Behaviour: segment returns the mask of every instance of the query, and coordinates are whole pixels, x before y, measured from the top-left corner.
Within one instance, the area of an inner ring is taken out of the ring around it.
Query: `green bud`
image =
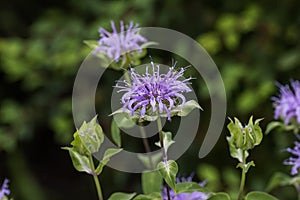
[[[260,144],[262,140],[263,136],[261,128],[259,126],[259,122],[263,119],[257,119],[253,125],[253,117],[251,116],[247,125],[243,126],[240,121],[236,118],[234,118],[234,123],[229,117],[230,121],[230,122],[227,127],[230,132],[231,136],[227,138],[227,139],[231,146],[233,146],[237,149],[246,150],[246,151],[251,149]]]
[[[84,121],[81,127],[77,131],[77,135],[80,139],[81,143],[85,148],[88,152],[92,154],[98,152],[99,149],[104,139],[104,137],[102,129],[100,125],[96,122],[97,117],[94,117],[90,122],[86,122]]]

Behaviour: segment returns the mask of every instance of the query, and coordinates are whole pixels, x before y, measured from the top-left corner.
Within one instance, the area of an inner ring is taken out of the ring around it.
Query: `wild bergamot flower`
[[[7,179],[5,179],[2,185],[0,192],[0,199],[2,199],[5,195],[9,195],[10,194],[10,190],[8,188],[8,184],[9,180]]]
[[[300,143],[296,141],[294,144],[295,144],[295,145],[293,149],[291,148],[287,148],[286,151],[296,156],[297,157],[291,157],[284,161],[284,164],[287,165],[291,165],[293,166],[291,171],[291,175],[297,175],[298,173],[298,168],[300,168]]]
[[[138,25],[131,22],[125,29],[124,23],[122,20],[120,23],[120,33],[118,33],[118,32],[113,21],[111,23],[112,30],[113,32],[111,33],[101,27],[99,28],[100,38],[98,42],[98,46],[95,48],[94,53],[95,54],[99,53],[103,53],[115,61],[118,62],[120,58],[123,54],[128,53],[134,50],[142,51],[142,49],[141,45],[147,42],[147,39],[140,35],[139,32]]]
[[[187,102],[184,94],[192,91],[188,86],[190,83],[191,78],[184,79],[183,75],[186,69],[182,68],[178,71],[174,70],[175,65],[169,68],[168,73],[160,73],[160,66],[151,62],[152,71],[150,73],[147,65],[145,74],[139,74],[132,68],[130,72],[130,82],[124,80],[115,86],[120,89],[119,92],[125,92],[121,99],[123,106],[123,110],[129,110],[131,116],[138,115],[141,119],[146,115],[157,115],[166,114],[166,115],[170,121],[173,109],[177,106],[183,105]]]
[[[300,82],[298,81],[291,81],[291,87],[288,85],[279,85],[280,92],[278,96],[279,97],[273,97],[273,99],[275,107],[274,118],[277,119],[281,116],[284,120],[284,123],[287,124],[291,121],[291,119],[295,118],[299,124],[300,122]]]

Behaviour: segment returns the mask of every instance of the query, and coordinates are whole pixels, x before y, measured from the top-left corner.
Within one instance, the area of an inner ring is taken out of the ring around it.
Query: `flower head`
[[[2,199],[4,195],[9,195],[10,194],[10,190],[8,188],[8,184],[9,180],[7,179],[5,179],[2,185],[0,192],[0,199]]]
[[[300,122],[300,82],[298,81],[291,81],[291,87],[288,85],[282,86],[284,85],[279,85],[280,93],[277,97],[273,97],[273,99],[275,106],[274,118],[277,119],[280,117],[284,117],[284,123],[287,124],[291,121],[292,117],[296,119],[299,124]]]
[[[170,192],[170,196],[171,200],[207,200],[209,197],[209,195],[202,192],[196,191],[195,191],[191,193],[184,193],[176,194],[174,190],[171,189]],[[184,177],[178,178],[177,176],[176,180],[176,183],[192,182],[193,174],[186,178]],[[164,186],[161,195],[162,193],[162,198],[163,200],[167,200],[168,199],[167,192],[167,188],[165,187]],[[203,187],[205,185],[206,181],[202,181],[204,182],[199,183],[199,186]]]
[[[132,22],[127,26],[127,30],[125,30],[125,27],[123,21],[120,22],[120,33],[118,33],[114,23],[112,20],[111,25],[113,32],[111,33],[106,30],[103,28],[99,28],[100,38],[98,42],[98,47],[94,50],[94,54],[96,54],[100,52],[105,54],[110,58],[117,62],[119,59],[124,53],[136,50],[142,51],[141,43],[142,44],[148,41],[147,40],[147,39],[141,36],[138,31],[138,25]]]
[[[116,87],[120,89],[119,92],[125,92],[122,97],[121,101],[123,105],[123,110],[128,109],[133,117],[136,111],[140,114],[140,118],[144,117],[146,113],[154,113],[167,114],[168,120],[172,119],[171,118],[171,113],[172,109],[179,105],[185,104],[186,100],[185,96],[182,94],[192,91],[188,86],[189,82],[188,81],[192,78],[183,79],[183,75],[185,70],[183,67],[180,71],[174,71],[174,66],[169,68],[169,72],[160,74],[160,66],[151,62],[152,72],[150,73],[147,65],[145,74],[141,75],[137,73],[132,68],[130,72],[131,82],[125,81],[127,80],[121,81],[122,85],[116,85]]]
[[[284,161],[284,164],[287,165],[291,165],[293,166],[291,171],[291,175],[295,175],[298,174],[298,168],[300,168],[300,143],[298,142],[293,143],[295,144],[294,148],[292,149],[293,148],[288,148],[285,150],[293,155],[297,156],[295,157],[291,157]]]

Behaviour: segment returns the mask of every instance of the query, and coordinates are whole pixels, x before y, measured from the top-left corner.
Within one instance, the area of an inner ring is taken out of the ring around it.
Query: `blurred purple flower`
[[[291,148],[287,148],[286,151],[296,156],[297,157],[291,157],[284,161],[284,164],[287,165],[291,165],[293,166],[291,171],[291,175],[297,175],[298,173],[298,168],[300,168],[300,143],[296,141],[297,142],[294,142],[295,145],[293,149]]]
[[[118,92],[125,92],[121,99],[123,106],[124,110],[128,109],[133,117],[135,111],[140,111],[140,116],[142,119],[150,108],[154,113],[158,110],[159,114],[166,113],[169,121],[171,118],[171,113],[172,109],[176,106],[185,104],[186,100],[183,94],[192,91],[188,86],[190,78],[184,79],[183,75],[185,70],[183,67],[179,72],[174,70],[175,63],[169,70],[166,74],[160,74],[160,66],[151,62],[152,70],[151,75],[148,71],[148,67],[147,65],[145,74],[141,75],[135,72],[132,68],[130,72],[131,79],[131,83],[127,82],[126,80],[122,81],[122,85],[116,85],[116,87],[120,89]],[[178,80],[181,78],[182,80]]]
[[[207,200],[209,196],[209,195],[206,194],[202,192],[195,191],[192,193],[184,193],[176,194],[174,190],[170,189],[170,196],[171,200]],[[186,178],[184,177],[178,178],[177,176],[176,180],[176,183],[192,182],[193,174],[190,175],[190,176]],[[163,187],[163,189],[161,193],[162,194],[162,198],[163,200],[167,200],[168,199],[167,192],[167,188],[165,187]],[[202,187],[204,186],[206,182],[202,182],[198,184]]]
[[[207,200],[209,196],[206,194],[202,192],[194,191],[196,192],[190,193],[182,193],[175,196],[173,200]]]
[[[98,47],[94,50],[94,54],[97,54],[99,52],[104,53],[110,58],[117,62],[122,55],[123,54],[130,51],[137,50],[142,51],[141,43],[142,44],[148,41],[147,40],[147,39],[140,35],[139,32],[138,25],[132,22],[126,27],[126,31],[125,28],[123,21],[120,21],[120,33],[118,33],[114,23],[115,22],[111,21],[112,33],[108,32],[108,31],[101,27],[99,28],[100,38],[98,42]]]
[[[272,98],[274,102],[275,106],[274,118],[277,119],[280,117],[284,117],[284,123],[287,125],[294,116],[299,124],[300,122],[300,82],[298,81],[291,81],[291,87],[288,85],[282,85],[278,84],[278,86],[280,90],[278,97],[274,97]]]
[[[1,200],[4,195],[9,195],[10,194],[10,190],[8,188],[8,184],[9,180],[7,179],[6,178],[3,182],[0,192],[0,198]]]

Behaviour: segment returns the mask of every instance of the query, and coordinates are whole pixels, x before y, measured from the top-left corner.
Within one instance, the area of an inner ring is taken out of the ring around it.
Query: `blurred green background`
[[[122,19],[127,23],[132,20],[142,26],[157,26],[177,30],[197,40],[210,54],[219,68],[225,84],[228,102],[227,115],[231,117],[236,116],[246,123],[251,114],[256,118],[264,118],[262,125],[264,130],[267,123],[273,119],[273,109],[270,97],[275,95],[277,90],[275,82],[287,83],[291,79],[300,79],[300,29],[299,1],[295,0],[277,1],[240,1],[230,0],[226,1],[168,0],[135,0],[121,1],[95,0],[79,1],[71,0],[59,1],[16,0],[12,1],[1,1],[0,6],[0,139],[0,182],[5,177],[9,178],[12,195],[16,200],[85,199],[95,199],[96,193],[91,177],[74,169],[68,154],[59,147],[69,145],[75,130],[72,117],[71,100],[73,83],[80,64],[91,50],[83,44],[83,40],[99,39],[98,28],[102,26],[110,30],[110,20],[117,22]],[[197,155],[210,116],[209,112],[202,112],[202,120],[197,138],[185,154],[178,160],[181,175],[189,175],[192,171],[196,172],[195,180],[207,179],[211,188],[222,191],[237,190],[239,170],[235,170],[236,161],[230,158],[225,138],[229,133],[225,128],[215,148],[205,159],[199,160]],[[289,173],[289,167],[282,166],[282,162],[288,155],[281,150],[292,144],[293,136],[285,133],[274,133],[265,137],[261,145],[251,152],[250,158],[255,159],[256,167],[248,172],[247,190],[264,190],[272,173],[279,171]],[[141,192],[140,179],[139,174],[129,174],[106,168],[101,180],[105,198],[115,191],[130,192],[134,191]],[[107,109],[105,95],[109,93],[116,77],[116,72],[108,70],[104,80],[106,84],[97,94],[97,110],[100,116]],[[192,83],[199,95],[199,101],[203,108],[210,106],[210,100],[205,87],[198,82]],[[291,188],[279,188],[271,192],[282,199],[295,199],[295,191]],[[100,122],[105,132],[109,134],[111,118],[103,115]],[[133,145],[135,149],[143,149],[140,141]]]

